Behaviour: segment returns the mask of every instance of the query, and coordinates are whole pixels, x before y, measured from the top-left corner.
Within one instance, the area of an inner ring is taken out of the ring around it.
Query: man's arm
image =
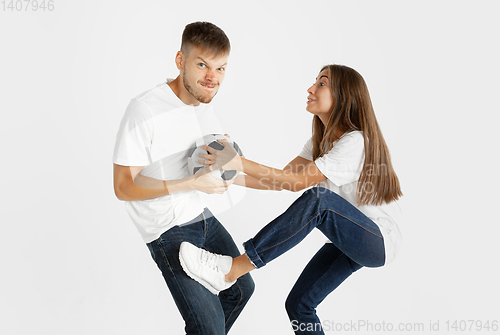
[[[128,201],[147,200],[156,198],[182,191],[191,190],[197,190],[206,193],[224,193],[233,181],[223,181],[215,178],[209,174],[210,168],[199,170],[195,175],[179,180],[171,180],[165,181],[143,176],[140,173],[144,167],[139,166],[135,167],[125,166],[113,164],[114,169],[113,173],[114,177],[114,188],[115,194],[119,200]]]

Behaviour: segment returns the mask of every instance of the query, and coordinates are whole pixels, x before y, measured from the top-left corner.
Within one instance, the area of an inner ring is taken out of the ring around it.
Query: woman
[[[219,151],[206,147],[210,155],[200,155],[204,164],[227,170],[238,170],[246,173],[247,184],[255,185],[255,179],[286,190],[297,191],[313,186],[317,186],[306,191],[285,212],[262,229],[255,237],[244,243],[246,253],[234,259],[227,256],[214,255],[185,242],[181,245],[180,258],[186,273],[207,287],[223,290],[244,274],[261,267],[299,243],[313,228],[317,228],[324,233],[331,243],[326,243],[307,265],[287,298],[286,308],[296,334],[323,334],[315,309],[320,302],[354,272],[363,267],[379,267],[393,260],[398,248],[400,233],[397,225],[399,209],[395,201],[402,195],[398,179],[392,167],[389,152],[376,119],[366,83],[360,74],[349,67],[338,65],[328,65],[321,70],[313,86],[308,89],[307,111],[314,114],[312,136],[298,157],[291,161],[284,170],[270,168],[239,156],[225,143],[225,150]]]

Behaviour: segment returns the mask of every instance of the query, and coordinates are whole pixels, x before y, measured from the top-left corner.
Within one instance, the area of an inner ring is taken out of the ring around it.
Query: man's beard
[[[218,91],[212,96],[208,98],[205,98],[200,95],[195,94],[194,90],[192,88],[188,83],[186,79],[186,72],[184,72],[183,77],[183,81],[185,89],[197,100],[202,103],[203,103],[207,104],[211,102],[213,98],[217,93]]]

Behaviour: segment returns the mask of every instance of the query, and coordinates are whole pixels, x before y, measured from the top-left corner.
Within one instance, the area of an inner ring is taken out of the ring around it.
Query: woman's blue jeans
[[[328,189],[318,187],[306,190],[285,212],[263,228],[255,237],[244,243],[246,254],[256,267],[260,268],[300,243],[314,228],[318,228],[332,243],[325,244],[313,258],[306,267],[287,298],[286,307],[292,327],[296,334],[324,334],[320,321],[316,314],[315,309],[325,298],[329,294],[354,272],[364,266],[371,267],[378,267],[385,264],[385,251],[383,238],[377,225],[346,200]]]
[[[164,233],[156,240],[147,244],[153,258],[160,269],[177,306],[186,324],[185,329],[187,334],[196,334],[205,335],[209,334],[218,335],[227,334],[233,324],[245,306],[254,291],[254,283],[250,275],[241,276],[236,283],[228,289],[220,292],[218,296],[211,293],[199,283],[188,277],[181,267],[179,259],[179,249],[181,242],[187,241],[197,246],[218,254],[230,255],[234,258],[240,255],[239,251],[232,238],[223,226],[206,208],[204,212],[197,218],[185,224],[173,227]]]

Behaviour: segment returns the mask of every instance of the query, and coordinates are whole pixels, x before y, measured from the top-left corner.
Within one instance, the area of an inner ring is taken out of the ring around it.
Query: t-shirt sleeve
[[[364,161],[364,141],[362,133],[356,132],[347,134],[340,138],[329,152],[315,161],[316,165],[323,175],[336,185],[340,187],[346,184],[354,182],[358,180],[362,170]]]
[[[146,166],[150,164],[150,154],[153,132],[153,121],[151,112],[146,104],[136,99],[132,99],[127,108],[122,120],[117,134],[113,157],[113,163],[125,166]]]
[[[312,150],[313,148],[312,139],[310,138],[306,143],[303,148],[299,155],[301,157],[311,161],[313,160]]]

